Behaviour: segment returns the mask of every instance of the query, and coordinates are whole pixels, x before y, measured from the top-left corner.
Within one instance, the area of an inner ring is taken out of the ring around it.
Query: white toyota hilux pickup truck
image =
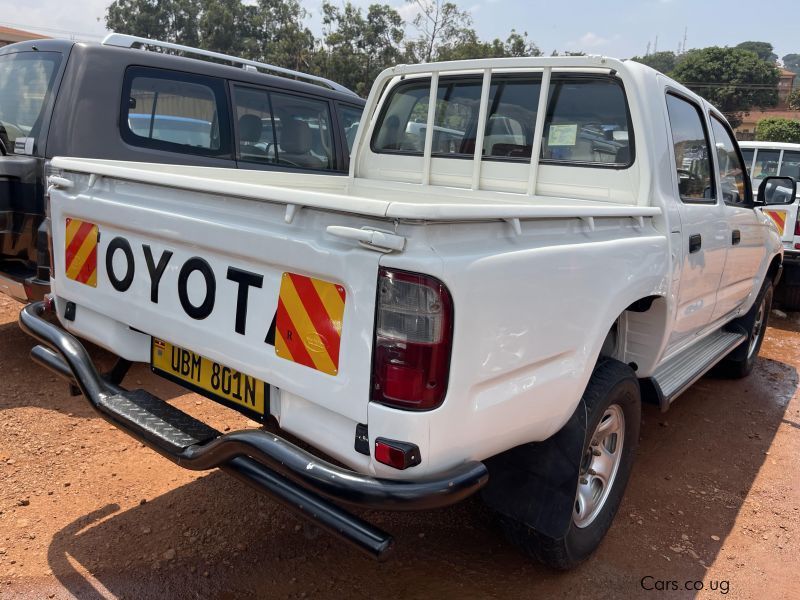
[[[24,308],[20,325],[42,343],[32,350],[33,359],[72,382],[103,417],[184,468],[226,470],[376,557],[386,556],[392,537],[341,505],[393,510],[428,509],[452,504],[480,490],[511,539],[531,555],[556,568],[572,567],[594,551],[610,527],[630,475],[639,433],[642,400],[664,408],[717,362],[737,377],[750,373],[763,338],[774,284],[781,272],[782,246],[777,230],[755,206],[794,197],[792,178],[766,178],[754,200],[740,150],[724,117],[702,98],[646,66],[598,56],[482,60],[394,67],[377,77],[358,131],[348,178],[305,172],[278,173],[63,158],[53,159],[49,197],[52,226],[52,298]],[[153,371],[271,426],[222,433],[146,392],[122,387],[122,378],[131,362],[147,363]],[[121,358],[113,370],[100,375],[78,338],[103,346]],[[282,160],[281,146],[261,160]]]

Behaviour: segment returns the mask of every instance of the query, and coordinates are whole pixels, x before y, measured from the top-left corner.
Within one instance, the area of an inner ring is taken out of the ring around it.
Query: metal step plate
[[[667,361],[658,368],[653,377],[658,384],[666,400],[670,402],[704,374],[747,337],[741,333],[718,330]]]
[[[102,410],[134,426],[156,443],[170,450],[181,450],[192,445],[209,441],[220,436],[220,432],[143,390],[134,390],[128,392],[103,398],[100,404]]]

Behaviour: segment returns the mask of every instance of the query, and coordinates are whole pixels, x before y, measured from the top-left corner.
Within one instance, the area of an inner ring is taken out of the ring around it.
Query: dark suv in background
[[[0,49],[0,292],[25,302],[39,299],[49,290],[49,257],[45,202],[49,158],[65,156],[215,167],[344,174],[348,171],[349,155],[365,102],[353,92],[329,80],[251,61],[167,43],[111,33],[100,45],[57,40],[38,40],[10,45]]]

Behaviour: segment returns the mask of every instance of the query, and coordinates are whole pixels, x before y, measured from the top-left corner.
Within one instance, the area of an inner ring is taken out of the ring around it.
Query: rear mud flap
[[[582,456],[586,436],[587,414],[585,403],[582,399],[575,411],[565,426],[548,440],[521,445],[486,461],[490,475],[488,485],[481,491],[486,504],[501,515],[523,523],[540,533],[556,539],[563,537],[569,529],[572,519]]]

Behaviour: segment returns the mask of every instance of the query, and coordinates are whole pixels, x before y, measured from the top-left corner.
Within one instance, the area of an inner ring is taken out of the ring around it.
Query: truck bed
[[[635,218],[653,217],[661,213],[658,207],[618,204],[609,202],[524,194],[482,191],[440,186],[424,186],[417,184],[344,178],[340,176],[241,170],[90,159],[54,158],[53,167],[67,171],[188,190],[228,195],[260,201],[343,212],[388,219],[433,221],[550,218],[630,217]]]

